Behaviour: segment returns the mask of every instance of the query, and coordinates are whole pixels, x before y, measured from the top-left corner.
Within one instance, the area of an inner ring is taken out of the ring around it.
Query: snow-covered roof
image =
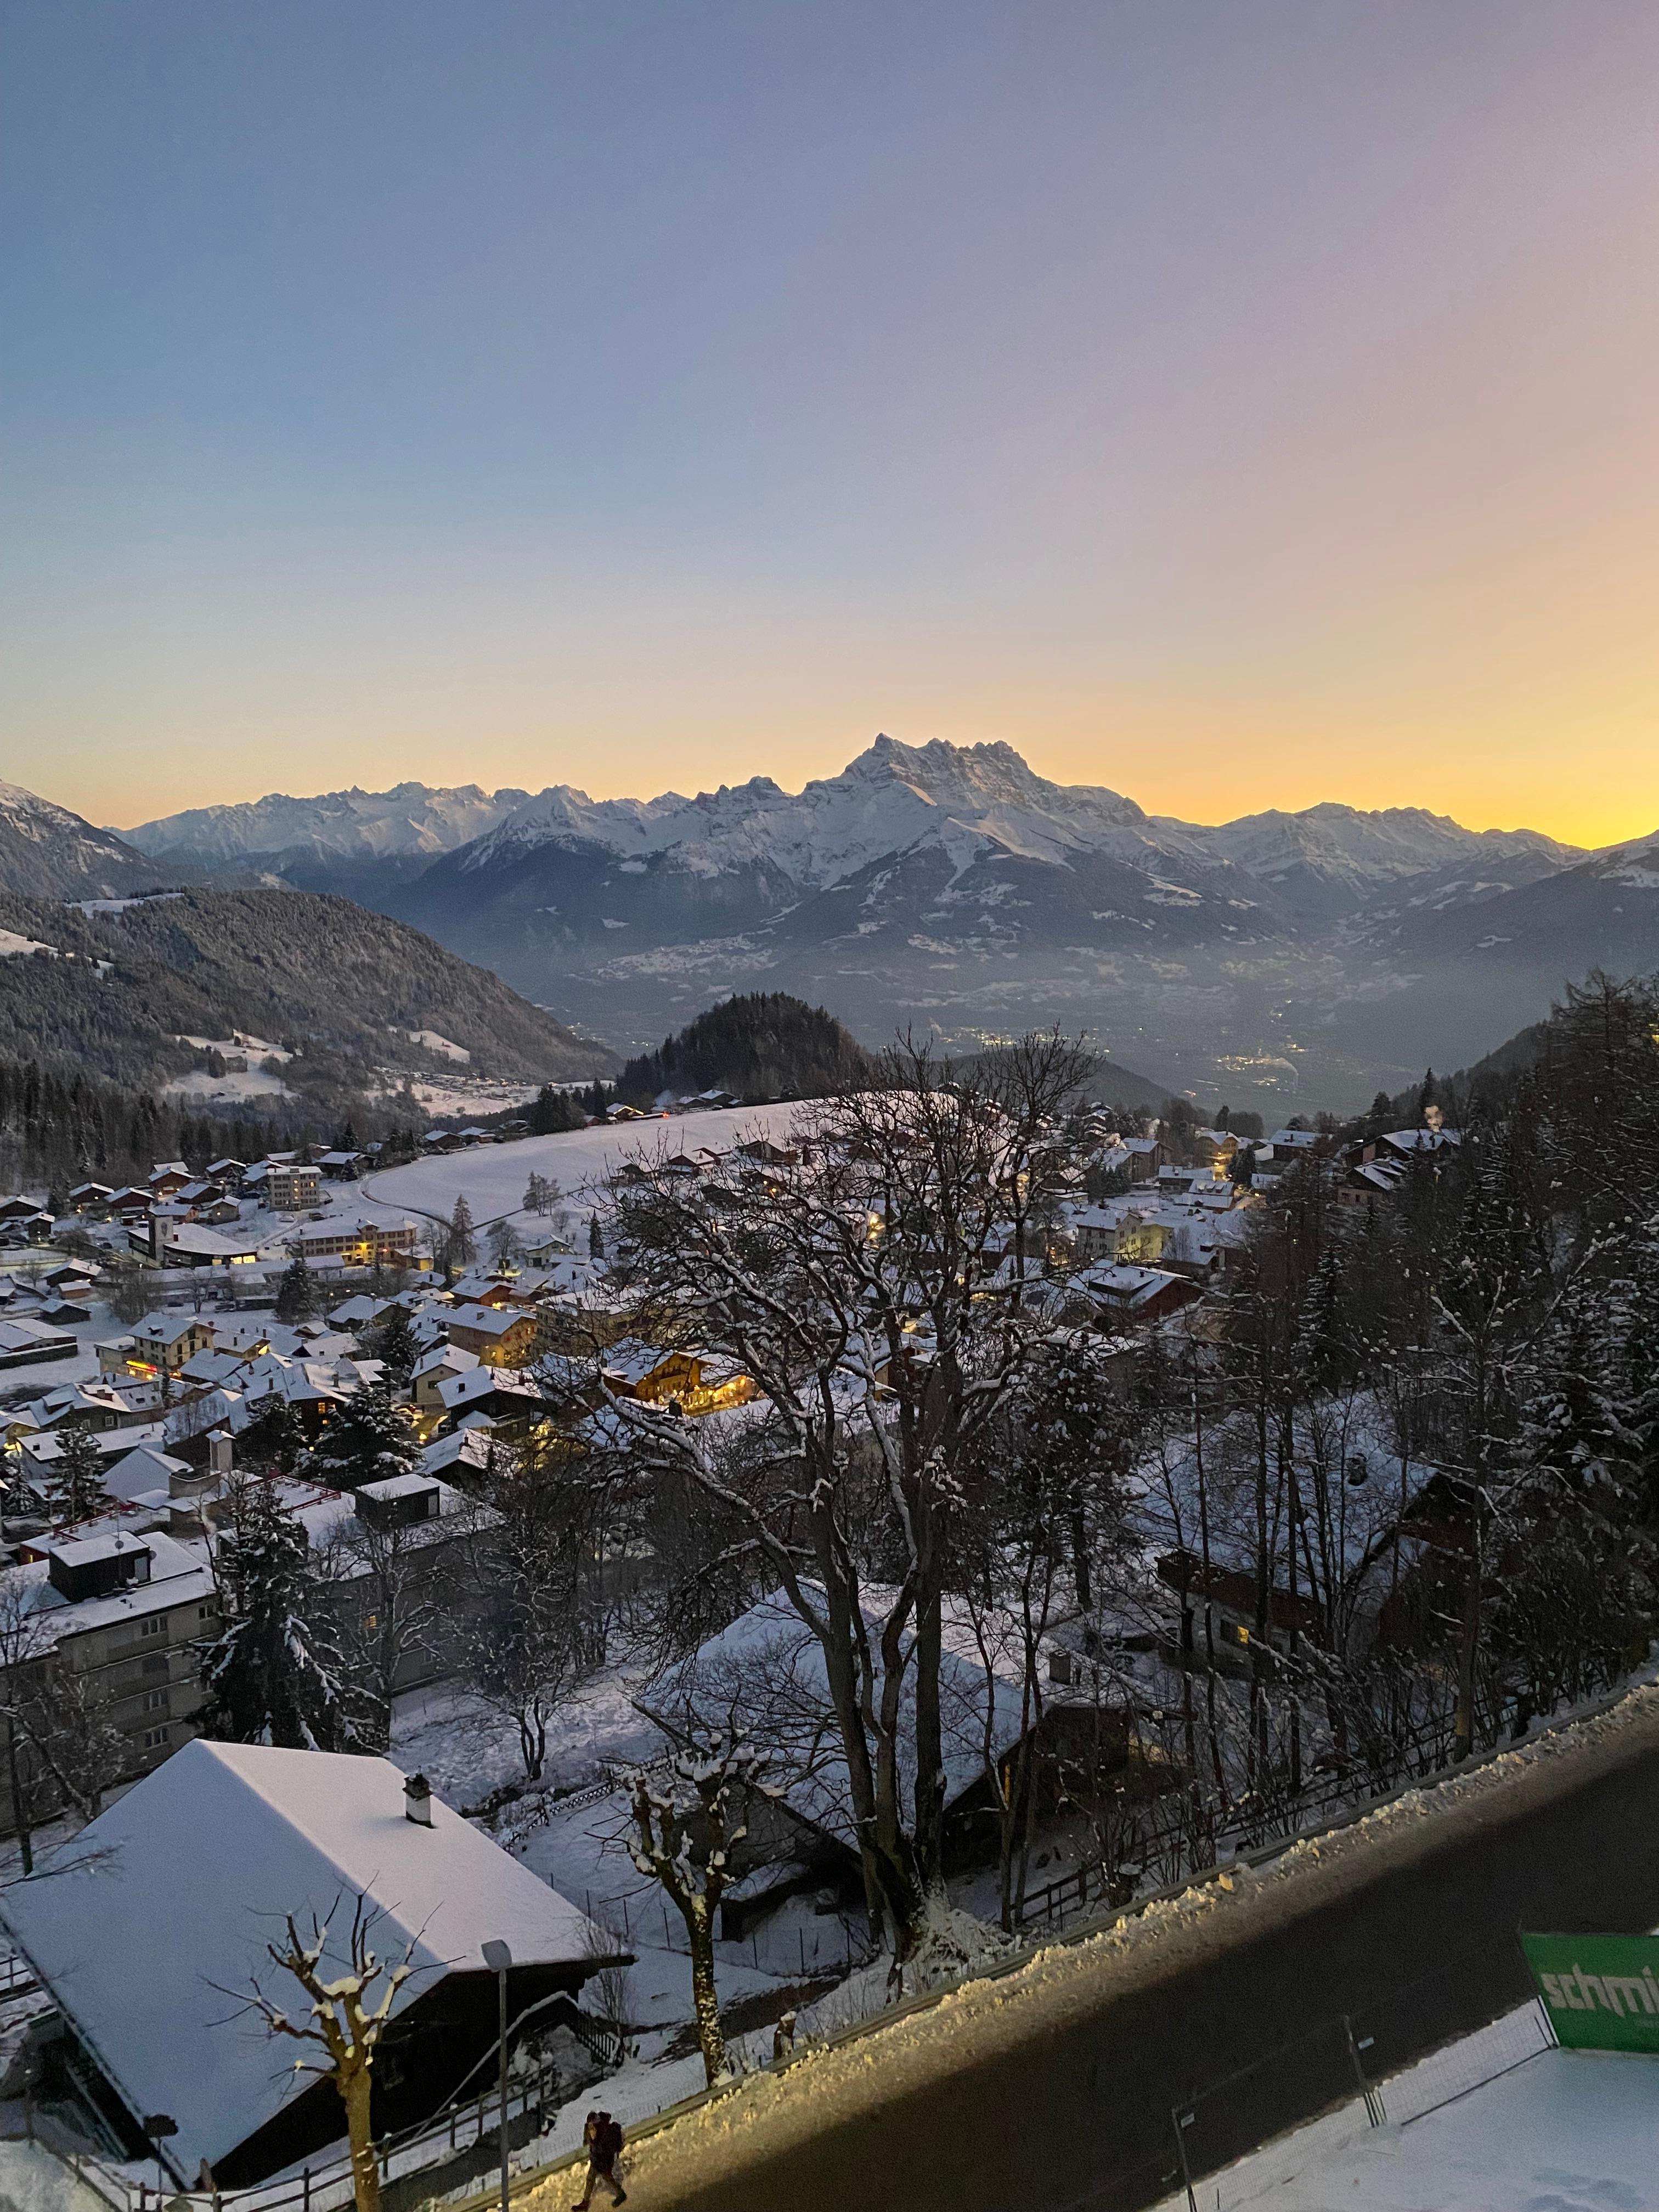
[[[299,1987],[271,1964],[265,1948],[291,1912],[303,1927],[333,1912],[325,1972],[345,1973],[352,1897],[361,1893],[379,1912],[372,1948],[393,1964],[412,1948],[414,1972],[392,2007],[399,2014],[448,1972],[483,1972],[482,1943],[504,1939],[517,1965],[559,1965],[586,1973],[611,1944],[577,1909],[434,1796],[429,1828],[405,1818],[403,1774],[387,1759],[196,1740],[183,1748],[52,1856],[42,1874],[5,1889],[0,1915],[137,2117],[165,2110],[179,2123],[168,2154],[182,2174],[222,2159],[307,2085],[258,2018],[237,2010],[256,1973],[276,2002],[303,2013]]]
[[[422,1450],[421,1467],[428,1476],[439,1476],[452,1469],[479,1474],[489,1472],[493,1464],[504,1471],[503,1456],[506,1448],[492,1441],[489,1429],[464,1425],[434,1441]]]
[[[450,1328],[462,1328],[477,1334],[493,1336],[506,1336],[525,1322],[526,1317],[523,1312],[511,1308],[499,1310],[488,1306],[471,1303],[457,1308],[448,1316]]]
[[[196,1314],[173,1314],[156,1310],[148,1315],[135,1326],[133,1335],[153,1341],[170,1345],[195,1331],[206,1331],[210,1325]]]
[[[533,1382],[520,1370],[505,1368],[493,1368],[481,1363],[461,1372],[445,1375],[436,1388],[440,1401],[451,1413],[501,1392],[538,1401],[542,1395]]]
[[[775,1592],[647,1686],[635,1702],[672,1735],[684,1735],[689,1715],[708,1728],[735,1723],[773,1761],[772,1778],[799,1817],[856,1849],[849,1781],[839,1735],[835,1728],[822,1646],[781,1592]],[[1022,1727],[1021,1686],[1018,1674],[995,1669],[990,1686],[961,1601],[946,1598],[939,1691],[946,1803],[984,1777],[983,1744],[988,1696],[993,1698],[993,1751],[1004,1752],[1018,1741]],[[914,1788],[915,1768],[915,1668],[907,1668],[898,1724],[898,1758],[902,1792],[908,1800]],[[872,1587],[864,1592],[864,1612],[872,1643],[879,1642],[884,1611],[894,1593]],[[994,1656],[1003,1640],[994,1633],[987,1641]]]
[[[1444,1127],[1420,1127],[1398,1130],[1383,1134],[1376,1140],[1401,1152],[1432,1152],[1461,1145],[1461,1131]]]

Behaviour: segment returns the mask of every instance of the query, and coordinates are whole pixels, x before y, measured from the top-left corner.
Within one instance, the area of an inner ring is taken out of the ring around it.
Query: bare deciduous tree
[[[266,1946],[273,1964],[296,1981],[309,2003],[303,2020],[297,2021],[255,1981],[252,2004],[272,2034],[290,2038],[319,2051],[319,2058],[295,2060],[295,2071],[332,2081],[345,2108],[356,2212],[380,2212],[380,2176],[373,2141],[372,2095],[374,2060],[399,1991],[412,1972],[417,1939],[411,1942],[397,1964],[387,1965],[372,1948],[371,1936],[378,1914],[360,1893],[355,1896],[343,1972],[331,1972],[325,1962],[331,1925],[340,1899],[320,1922],[313,1915],[308,1936],[302,1936],[292,1914],[285,1918],[283,1941]]]

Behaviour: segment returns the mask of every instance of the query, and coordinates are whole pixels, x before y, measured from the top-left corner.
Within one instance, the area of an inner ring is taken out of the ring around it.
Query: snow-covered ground
[[[1543,2045],[1536,2006],[1528,2006],[1401,2073],[1382,2086],[1389,2123],[1373,2129],[1358,2102],[1275,2142],[1196,2185],[1203,2212],[1271,2207],[1276,2212],[1645,2212],[1659,2206],[1659,2060],[1644,2055],[1565,2051]],[[1184,2189],[1158,2212],[1188,2212]]]
[[[235,1103],[256,1097],[291,1097],[295,1095],[278,1074],[261,1067],[251,1067],[244,1071],[230,1072],[216,1078],[201,1070],[170,1079],[161,1086],[161,1096],[196,1098],[208,1103]]]
[[[706,1147],[722,1149],[747,1138],[764,1135],[781,1143],[801,1109],[795,1104],[773,1104],[604,1126],[493,1145],[416,1162],[364,1178],[357,1188],[361,1195],[392,1214],[403,1209],[448,1218],[459,1196],[465,1194],[475,1222],[480,1224],[508,1214],[526,1227],[538,1226],[534,1217],[520,1215],[522,1198],[532,1171],[557,1182],[574,1211],[582,1212],[581,1194],[604,1180],[624,1158]]]
[[[37,2142],[9,2140],[0,2142],[0,2212],[109,2212],[105,2198],[78,2177],[68,2163]]]
[[[665,1738],[632,1706],[632,1695],[653,1670],[649,1664],[623,1662],[604,1670],[562,1701],[550,1727],[545,1771],[535,1793],[504,1805],[489,1831],[552,1887],[625,1937],[638,1960],[628,1980],[627,2023],[638,2037],[642,2063],[678,2047],[694,2019],[684,1926],[655,1884],[639,1875],[628,1854],[629,1801],[625,1788],[604,1786],[611,1769],[651,1763],[665,1752]],[[522,1778],[516,1729],[463,1691],[435,1687],[400,1701],[390,1754],[405,1771],[422,1771],[443,1800],[459,1808],[478,1802],[503,1784]],[[801,1986],[842,1974],[860,1953],[851,1929],[818,1898],[791,1899],[750,1940],[717,1944],[721,2005],[775,2021]],[[657,2097],[657,2106],[686,2092],[677,2087]]]

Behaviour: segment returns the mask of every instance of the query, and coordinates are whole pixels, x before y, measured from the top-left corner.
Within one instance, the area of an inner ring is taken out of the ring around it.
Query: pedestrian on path
[[[584,2127],[583,2142],[588,2154],[588,2172],[583,2195],[573,2209],[573,2212],[587,2212],[596,2184],[602,2182],[610,2193],[612,2203],[618,2205],[626,2202],[626,2193],[616,2176],[615,2168],[623,2145],[623,2129],[607,2112],[590,2111]]]

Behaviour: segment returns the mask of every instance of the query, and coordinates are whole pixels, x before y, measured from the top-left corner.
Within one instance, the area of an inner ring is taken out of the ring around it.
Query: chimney
[[[430,1785],[424,1775],[418,1772],[407,1778],[404,1782],[405,1816],[409,1820],[430,1828],[432,1825],[431,1801],[432,1796]]]

